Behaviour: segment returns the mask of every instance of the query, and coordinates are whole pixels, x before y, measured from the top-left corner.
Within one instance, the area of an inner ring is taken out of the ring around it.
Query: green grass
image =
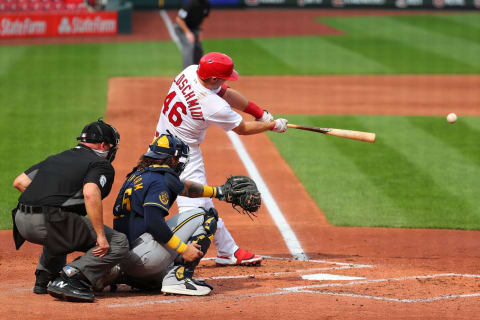
[[[18,192],[11,187],[13,179],[32,164],[75,143],[74,138],[85,123],[104,115],[106,104],[108,78],[120,76],[173,76],[181,69],[181,57],[173,42],[158,42],[14,46],[2,46],[0,52],[0,152],[2,156],[0,160],[0,229],[11,228],[10,210],[16,203]],[[362,17],[331,17],[318,20],[344,32],[338,36],[319,36],[204,40],[205,51],[222,51],[232,56],[241,75],[267,75],[378,74],[394,74],[443,73],[480,74],[480,40],[478,36],[480,28],[480,14],[476,13],[428,16]],[[375,189],[376,194],[382,193],[388,201],[388,206],[379,208],[373,200],[357,203],[366,197],[358,197],[353,202],[332,194],[328,208],[319,202],[319,206],[325,210],[332,223],[347,224],[353,214],[346,206],[362,208],[362,214],[370,212],[372,221],[382,221],[381,225],[402,226],[416,226],[467,227],[466,220],[476,218],[474,213],[479,204],[472,200],[461,202],[460,206],[466,213],[459,218],[450,215],[446,218],[437,214],[427,221],[410,222],[411,216],[420,211],[433,212],[428,208],[431,201],[430,186],[434,186],[441,203],[446,199],[456,201],[465,195],[453,193],[448,197],[450,186],[439,186],[438,179],[420,159],[418,164],[398,146],[405,131],[380,134],[380,140],[374,145],[324,139],[332,151],[328,154],[347,159],[352,155],[382,148],[382,156],[409,174],[418,187],[411,190],[412,199],[407,198],[405,189],[402,199],[394,197],[397,191],[394,187]],[[428,147],[436,146],[441,150],[446,146],[464,157],[458,163],[465,161],[470,164],[469,170],[478,171],[478,148],[462,149],[462,144],[445,138],[440,145],[432,130],[424,130],[423,118],[385,117],[392,123],[402,123],[429,139]],[[360,187],[353,191],[362,194],[363,183],[374,186],[385,178],[369,168],[370,163],[362,158],[355,162],[343,161],[345,165],[360,168],[351,181]],[[369,119],[347,118],[338,118],[338,127],[356,126],[360,123],[371,129]],[[303,181],[309,178],[301,173],[309,168],[300,168],[309,158],[289,160]],[[328,189],[337,190],[347,189],[343,179],[331,179]],[[473,135],[476,121],[467,118],[469,125],[468,132]],[[410,148],[424,146],[415,139],[406,144]],[[335,168],[336,175],[344,176],[343,166]],[[392,184],[407,178],[392,176]],[[425,190],[419,190],[423,182],[427,182]],[[467,182],[472,181],[474,175],[467,175]],[[335,208],[334,202],[344,204]],[[463,128],[460,122],[455,129]],[[319,148],[320,157],[324,150]],[[283,147],[278,148],[285,154]]]
[[[448,124],[444,117],[364,116],[318,116],[284,115],[293,123],[301,123],[307,125],[377,132],[375,145],[291,129],[284,135],[269,133],[270,137],[320,208],[324,211],[330,223],[345,226],[375,226],[480,229],[480,199],[478,195],[478,177],[480,173],[480,146],[477,141],[480,134],[480,117],[463,117],[454,125]]]
[[[480,38],[479,13],[471,14],[427,16],[408,16],[346,17],[322,18],[317,20],[345,33],[341,36],[312,36],[230,40],[226,39],[205,41],[205,48],[227,52],[233,57],[241,74],[302,74],[306,75],[329,74],[447,74],[455,73],[466,74],[480,74]]]
[[[0,229],[11,228],[10,209],[15,206],[19,193],[11,186],[15,177],[33,164],[76,143],[75,139],[85,124],[105,115],[108,79],[117,76],[140,76],[175,75],[181,67],[181,60],[174,44],[169,42],[148,42],[150,43],[54,45],[24,46],[3,46],[0,52],[0,93],[1,101],[0,152],[2,156],[0,160],[0,186],[3,191],[0,194]]]

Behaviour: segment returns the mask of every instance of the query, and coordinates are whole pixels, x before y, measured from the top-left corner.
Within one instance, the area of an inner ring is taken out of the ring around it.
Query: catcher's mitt
[[[244,176],[232,176],[226,179],[226,183],[218,188],[219,199],[231,203],[233,208],[239,212],[241,212],[235,206],[239,206],[243,209],[243,213],[249,215],[250,219],[250,214],[255,215],[254,213],[261,207],[261,195],[255,183],[251,178]]]

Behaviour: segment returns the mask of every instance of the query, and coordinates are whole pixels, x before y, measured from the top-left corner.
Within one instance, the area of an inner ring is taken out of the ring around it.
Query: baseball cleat
[[[58,299],[63,300],[75,302],[94,302],[94,295],[89,286],[84,280],[81,280],[81,276],[77,273],[69,277],[63,270],[59,277],[53,281],[49,283],[47,288],[47,292],[52,296]]]
[[[205,282],[194,279],[190,277],[185,276],[185,266],[175,266],[170,269],[164,278],[162,284],[161,292],[167,295],[172,294],[177,295],[200,296],[204,296],[209,294],[213,289],[212,287]]]
[[[36,294],[47,294],[47,287],[49,283],[49,282],[55,280],[58,276],[58,274],[52,274],[46,271],[42,270],[36,270],[35,273],[36,279],[33,291]]]
[[[162,287],[161,292],[167,295],[171,294],[176,295],[202,296],[208,295],[212,291],[212,287],[205,282],[190,278],[186,278],[179,280],[175,283],[169,284],[163,284]]]
[[[216,262],[217,266],[228,266],[232,265],[251,266],[259,266],[263,258],[250,252],[247,250],[241,249],[239,248],[233,255],[229,256],[216,256]]]

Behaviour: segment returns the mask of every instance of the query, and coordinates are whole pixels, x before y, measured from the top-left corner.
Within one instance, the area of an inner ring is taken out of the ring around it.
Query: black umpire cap
[[[87,143],[99,143],[104,142],[110,144],[111,146],[107,159],[111,162],[114,160],[115,156],[120,140],[120,135],[116,129],[111,125],[106,123],[100,119],[96,121],[88,124],[83,128],[80,136],[76,140]]]

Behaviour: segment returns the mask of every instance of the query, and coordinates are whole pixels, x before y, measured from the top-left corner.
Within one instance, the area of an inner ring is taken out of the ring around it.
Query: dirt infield
[[[203,319],[238,318],[264,319],[274,317],[279,319],[322,318],[363,319],[406,318],[440,318],[471,319],[471,315],[480,309],[480,274],[478,270],[478,246],[480,233],[471,231],[365,228],[343,228],[331,227],[265,134],[240,138],[279,209],[296,236],[303,251],[309,257],[308,261],[295,261],[280,229],[264,205],[254,223],[221,202],[216,206],[238,243],[266,257],[262,267],[215,268],[211,258],[216,250],[210,250],[208,257],[198,268],[197,276],[209,279],[215,289],[211,296],[198,298],[172,297],[134,292],[123,286],[115,293],[106,292],[98,296],[97,302],[84,309],[75,304],[56,301],[49,296],[32,295],[33,274],[40,247],[28,244],[18,252],[13,251],[9,231],[0,232],[4,245],[0,250],[0,295],[2,319],[22,317],[34,319],[50,317],[98,319],[107,316],[122,319],[140,315],[146,319],[175,317]],[[122,144],[115,165],[118,174],[113,193],[119,189],[122,179],[151,140],[163,97],[171,82],[170,78],[116,78],[109,81],[107,120],[116,125],[122,134]],[[332,112],[330,99],[316,99],[315,107],[291,110],[288,91],[279,95],[273,88],[297,84],[290,88],[308,101],[307,93],[318,87],[330,93],[338,84],[352,81],[351,77],[278,77],[243,77],[234,85],[260,103],[274,104],[280,113],[307,113],[324,114]],[[478,83],[480,77],[436,76],[434,90],[440,90],[440,85],[454,89],[444,96],[443,102],[411,97],[402,104],[402,97],[397,97],[402,114],[444,115],[452,95],[459,97],[457,114],[479,114],[473,107],[480,97],[466,94],[469,84]],[[219,129],[211,128],[202,147],[206,160],[209,183],[220,184],[228,174],[248,174],[227,135]],[[383,76],[362,81],[364,93],[376,89],[379,93],[368,98],[370,107],[365,113],[391,113],[385,97],[395,101],[388,83],[394,83],[397,92],[405,92],[412,83],[417,83],[415,90],[420,96],[432,90],[431,81],[426,81],[425,76],[402,78]],[[359,113],[361,104],[346,110],[358,87],[348,86],[347,92],[335,102],[343,113]],[[110,225],[113,196],[106,203],[107,221]],[[415,105],[409,104],[410,100],[421,101]],[[453,86],[461,80],[465,86]],[[270,82],[271,87],[261,85]]]
[[[474,319],[480,310],[480,273],[478,268],[480,232],[447,230],[365,228],[344,228],[331,226],[265,134],[239,138],[272,198],[263,200],[276,206],[263,206],[257,219],[253,222],[246,217],[238,214],[228,205],[216,202],[218,209],[238,244],[266,257],[262,267],[239,267],[217,268],[211,259],[216,250],[211,249],[206,260],[200,264],[196,276],[206,278],[216,289],[207,297],[176,297],[150,293],[130,292],[128,287],[121,286],[117,293],[105,292],[97,296],[96,303],[87,305],[57,301],[48,295],[33,295],[34,271],[41,247],[26,243],[20,251],[14,251],[10,230],[0,232],[3,245],[0,250],[0,319],[102,319],[106,318],[125,319],[139,318],[146,319],[330,319]],[[479,76],[374,76],[286,77],[243,77],[232,85],[261,105],[271,106],[274,113],[338,114],[364,114],[445,115],[448,111],[463,115],[480,115]],[[164,78],[114,78],[109,81],[107,120],[115,124],[123,137],[115,164],[117,177],[112,193],[105,205],[106,222],[111,225],[111,209],[123,177],[145,150],[152,137],[162,102],[172,79]],[[247,174],[247,168],[236,150],[238,141],[216,128],[211,128],[202,147],[210,185],[221,184],[228,174]],[[300,262],[291,257],[302,251],[309,258]],[[286,219],[278,226],[278,211]],[[287,226],[297,238],[291,239]],[[70,261],[79,254],[71,254]],[[336,94],[342,86],[342,95]]]

